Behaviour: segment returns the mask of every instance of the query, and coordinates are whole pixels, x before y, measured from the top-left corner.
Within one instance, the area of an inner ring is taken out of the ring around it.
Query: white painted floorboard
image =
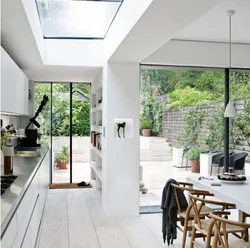
[[[143,215],[137,218],[116,219],[112,218],[106,218],[104,213],[93,189],[68,189],[66,190],[49,190],[37,244],[37,248],[158,248],[167,247],[167,245],[163,244],[161,230],[161,214]],[[173,248],[177,248],[181,247],[181,233],[178,238],[174,243]]]

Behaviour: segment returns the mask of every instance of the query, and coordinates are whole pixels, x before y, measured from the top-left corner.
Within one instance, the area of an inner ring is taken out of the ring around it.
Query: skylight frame
[[[76,2],[107,2],[120,3],[110,23],[109,24],[107,29],[103,37],[96,37],[80,36],[46,36],[44,33],[43,23],[42,16],[40,16],[40,13],[38,3],[39,0],[34,0],[36,4],[38,17],[39,19],[44,39],[67,39],[72,40],[70,39],[85,40],[104,40],[111,26],[119,11],[121,6],[122,6],[124,0],[71,0],[69,1]]]

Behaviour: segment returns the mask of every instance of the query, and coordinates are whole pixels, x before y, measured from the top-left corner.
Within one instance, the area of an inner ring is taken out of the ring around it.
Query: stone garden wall
[[[163,132],[162,134],[166,141],[173,146],[179,145],[178,144],[181,136],[184,131],[185,123],[184,116],[189,113],[190,109],[195,106],[189,107],[189,106],[181,108],[167,109],[167,105],[169,101],[169,97],[162,96],[159,100],[163,102],[163,125],[162,123]],[[217,104],[213,103],[214,104],[207,104],[199,107],[201,111],[205,110],[205,117],[202,128],[201,132],[201,136],[204,136],[204,138],[207,136],[209,131],[206,125],[208,119],[209,119],[216,109],[221,107],[222,105],[221,103]],[[250,149],[246,141],[240,140],[234,149],[236,152],[241,151],[246,151],[250,153]],[[236,100],[235,103],[236,112],[239,113],[244,109],[244,100]],[[248,162],[250,159],[248,156]]]

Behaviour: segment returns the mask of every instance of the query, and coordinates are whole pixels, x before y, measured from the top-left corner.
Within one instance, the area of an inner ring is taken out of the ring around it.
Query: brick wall
[[[167,108],[167,103],[169,102],[169,98],[161,96],[160,100],[164,103],[163,106],[163,131],[162,135],[166,138],[167,142],[168,142],[173,145],[177,145],[178,141],[178,137],[183,133],[185,125],[184,116],[189,112],[192,107],[187,106],[187,107],[171,109],[169,111]],[[207,119],[211,118],[211,113],[212,113],[218,108],[222,105],[220,104],[222,103],[218,104],[212,103],[214,104],[204,105],[200,106],[201,110],[205,110],[206,116],[205,114],[205,121],[203,123],[201,134],[203,136],[207,136],[209,131],[206,125],[207,121],[206,120]],[[250,153],[250,149],[246,141],[240,140],[238,146],[237,144],[234,150],[237,152],[240,151],[246,151]],[[244,108],[244,100],[236,100],[235,103],[236,113],[241,113]],[[249,156],[247,160],[250,160]]]

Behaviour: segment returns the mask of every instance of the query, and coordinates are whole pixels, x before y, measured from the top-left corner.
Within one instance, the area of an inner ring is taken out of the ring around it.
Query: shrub
[[[190,149],[185,155],[186,158],[190,160],[194,160],[199,161],[200,159],[200,154],[203,152],[205,152],[205,149],[198,147],[194,147]]]
[[[186,106],[199,105],[211,102],[213,102],[213,95],[207,91],[200,91],[193,88],[187,87],[182,89],[177,89],[170,93],[169,96],[170,94],[171,103],[169,104],[169,108],[180,107]]]
[[[68,160],[67,156],[63,153],[62,152],[58,154],[57,154],[55,159],[56,163],[65,162],[69,161]]]
[[[152,129],[152,121],[150,120],[142,120],[140,124],[140,129]]]

